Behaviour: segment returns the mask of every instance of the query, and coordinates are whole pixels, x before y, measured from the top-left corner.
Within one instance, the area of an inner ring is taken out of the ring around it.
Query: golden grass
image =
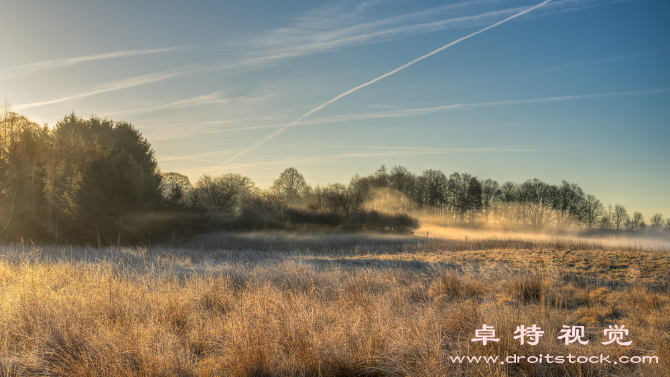
[[[393,245],[366,239],[339,249],[314,251],[312,244],[278,252],[241,247],[213,250],[152,248],[105,249],[4,246],[0,252],[0,370],[3,376],[51,375],[56,376],[580,376],[670,376],[670,296],[668,291],[669,253],[660,251],[555,250],[525,244],[523,248],[449,250],[438,242],[394,241]],[[659,364],[453,364],[448,356],[515,355],[553,354],[659,356]],[[587,328],[588,346],[566,345],[556,339],[562,325],[583,325]],[[614,324],[629,327],[632,346],[601,345],[603,328]],[[537,346],[521,345],[512,337],[516,326],[538,324],[546,333]],[[484,323],[495,326],[500,342],[484,346],[469,341]],[[621,279],[611,272],[626,271]]]

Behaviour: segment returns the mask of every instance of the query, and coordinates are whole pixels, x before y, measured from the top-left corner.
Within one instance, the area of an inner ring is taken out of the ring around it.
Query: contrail
[[[221,91],[217,91],[209,94],[197,97],[161,105],[150,107],[128,110],[126,110],[102,114],[104,116],[109,116],[123,114],[133,114],[144,113],[167,109],[188,107],[228,102],[231,100],[220,98]]]
[[[309,111],[294,121],[268,135],[264,138],[254,143],[249,147],[242,151],[223,163],[221,168],[234,160],[238,157],[254,149],[277,136],[290,127],[295,125],[305,118],[331,104],[348,95],[372,84],[396,73],[408,67],[441,51],[472,37],[534,10],[552,1],[553,0],[546,0],[541,3],[489,26],[466,36],[456,40],[397,68],[387,73],[343,93],[323,104]]]
[[[154,82],[166,79],[183,74],[183,73],[173,70],[140,76],[104,84],[84,93],[77,94],[64,97],[57,99],[19,105],[14,107],[15,110],[21,110],[29,108],[53,104],[80,98],[118,90],[129,88]]]
[[[7,73],[4,77],[0,77],[0,81],[12,78],[15,78],[27,75],[34,72],[51,70],[63,67],[71,66],[77,64],[97,60],[150,54],[174,50],[181,47],[170,47],[168,48],[164,48],[145,50],[140,50],[120,51],[95,55],[60,59],[32,63],[11,67],[4,69]]]
[[[635,95],[653,94],[666,93],[670,92],[670,88],[658,89],[591,94],[574,95],[531,99],[509,100],[473,103],[456,104],[425,108],[410,109],[372,113],[366,113],[336,116],[323,118],[318,118],[302,123],[302,125],[311,124],[332,123],[366,119],[406,117],[427,114],[435,112],[473,108],[512,105],[519,105],[536,103],[568,101],[586,99],[594,99]]]
[[[574,95],[531,99],[511,100],[456,104],[425,108],[420,108],[371,113],[361,113],[319,118],[301,122],[300,126],[311,125],[319,125],[367,119],[409,117],[443,111],[467,109],[471,108],[529,104],[551,102],[558,102],[588,99],[594,99],[636,95],[670,93],[670,88],[658,89],[590,94]],[[270,125],[238,127],[221,129],[199,133],[189,133],[164,135],[159,138],[148,137],[152,140],[163,140],[175,138],[192,137],[215,133],[287,127],[288,123]],[[168,124],[142,126],[143,130],[148,128],[191,125],[193,126],[230,123],[240,121],[207,121],[209,122]],[[200,126],[195,129],[204,128]]]

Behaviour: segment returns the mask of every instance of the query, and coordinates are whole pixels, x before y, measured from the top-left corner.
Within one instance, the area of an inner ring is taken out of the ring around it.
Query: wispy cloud
[[[424,108],[405,109],[381,112],[360,113],[318,118],[310,120],[304,120],[294,126],[307,126],[338,123],[370,119],[395,118],[417,116],[438,112],[485,107],[508,106],[514,106],[527,104],[597,99],[641,95],[670,93],[670,88],[663,88],[650,90],[628,91],[579,95],[561,96],[530,99],[510,100],[455,104]],[[273,128],[281,129],[292,125],[292,123],[281,123],[268,125],[234,127],[201,132],[181,132],[169,134],[162,134],[150,140],[163,140],[176,138],[195,137],[211,134]],[[208,122],[184,123],[171,125],[203,127],[199,125],[216,125],[237,122],[239,121],[212,121]],[[149,127],[159,127],[155,125]]]
[[[272,30],[254,35],[238,38],[224,46],[236,50],[242,58],[236,63],[228,63],[220,68],[239,68],[252,69],[289,58],[316,54],[333,51],[344,48],[394,40],[417,34],[467,27],[479,27],[496,22],[527,9],[533,4],[526,0],[505,1],[495,0],[475,0],[440,6],[404,14],[379,18],[379,14],[388,15],[388,9],[384,1],[366,2],[362,4],[354,4],[342,1],[328,4],[297,17],[291,26]],[[538,17],[616,3],[631,0],[556,0],[526,17]]]
[[[196,126],[205,127],[215,125],[225,124],[230,123],[237,122],[237,120],[216,120],[214,121],[191,122],[171,123],[162,123],[158,124],[142,125],[142,129],[159,128],[171,127],[190,126]]]
[[[227,130],[212,130],[210,131],[206,131],[194,133],[192,132],[187,132],[167,134],[163,133],[157,136],[147,136],[148,139],[152,141],[169,140],[174,139],[185,138],[196,137],[205,135],[209,135],[216,134],[226,131]]]
[[[167,71],[144,75],[122,80],[106,83],[90,89],[82,93],[67,96],[56,99],[13,106],[14,110],[19,110],[58,103],[95,95],[119,90],[147,84],[163,80],[184,74],[187,71],[179,70],[170,70]]]
[[[161,105],[150,107],[141,108],[107,113],[102,115],[109,116],[122,114],[126,115],[131,114],[146,113],[163,110],[181,108],[225,103],[230,101],[229,99],[221,97],[221,92],[217,91],[209,94],[192,98]]]
[[[167,134],[163,132],[158,136],[147,136],[147,138],[153,141],[174,139],[181,138],[199,137],[199,136],[215,134],[227,132],[245,131],[258,129],[279,128],[284,126],[287,124],[278,124],[274,125],[254,126],[248,126],[231,128],[219,129],[207,131],[198,131],[207,126],[196,126],[183,128],[177,132]],[[218,122],[217,123],[222,124],[225,122]]]
[[[580,100],[606,98],[626,96],[654,94],[670,93],[670,88],[665,88],[661,89],[632,91],[615,92],[594,94],[563,96],[516,100],[493,101],[487,102],[456,104],[425,108],[407,109],[382,112],[352,114],[322,118],[318,118],[311,121],[303,122],[304,125],[311,124],[333,123],[357,120],[383,118],[407,117],[427,114],[437,112],[462,109],[485,107],[516,105],[549,102],[556,102]]]
[[[240,163],[236,162],[227,165],[231,167],[259,167],[282,166],[298,164],[333,162],[358,162],[362,158],[369,158],[399,156],[435,155],[484,153],[524,153],[547,152],[559,152],[576,151],[594,148],[581,146],[510,146],[466,148],[441,148],[419,147],[387,146],[327,146],[332,147],[359,149],[373,149],[373,151],[362,151],[316,156],[305,156],[267,159],[257,159]],[[161,161],[179,161],[184,160],[213,163],[217,165],[193,168],[183,171],[187,173],[204,173],[220,171],[219,161],[214,159],[203,159],[204,155],[199,155],[179,157],[161,158]],[[208,157],[219,153],[209,153]]]
[[[6,68],[0,68],[0,81],[12,78],[22,77],[38,71],[46,71],[92,61],[106,59],[119,58],[133,56],[144,55],[169,51],[178,49],[182,47],[170,47],[168,48],[121,51],[114,52],[95,55],[83,56],[59,59],[45,61],[25,64]]]
[[[385,78],[390,76],[416,63],[470,38],[521,16],[545,5],[553,0],[546,0],[541,3],[517,13],[493,24],[436,49],[431,52],[413,60],[389,72],[345,92],[339,95],[319,106],[307,112],[288,125],[281,128],[273,132],[262,139],[257,141],[222,164],[222,167],[233,161],[240,156],[256,148],[266,142],[276,137],[288,128],[297,124],[305,118],[331,104],[346,96]]]
[[[620,61],[630,59],[634,59],[640,57],[646,57],[650,55],[666,53],[666,52],[670,51],[670,48],[663,48],[661,49],[647,50],[621,55],[590,59],[582,60],[544,67],[514,74],[512,77],[528,77],[551,74],[555,72],[562,71],[568,69],[586,66],[596,67],[600,67],[602,63],[608,64],[612,62]]]

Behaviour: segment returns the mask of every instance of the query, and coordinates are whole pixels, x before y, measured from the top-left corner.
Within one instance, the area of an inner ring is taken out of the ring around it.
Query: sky
[[[0,32],[0,99],[7,99],[15,112],[52,127],[68,113],[131,122],[152,144],[162,172],[180,172],[195,181],[203,174],[241,173],[267,188],[286,167],[296,167],[311,184],[347,183],[354,174],[369,175],[381,166],[403,165],[416,173],[436,168],[448,175],[456,171],[504,182],[538,178],[548,183],[573,182],[608,205],[619,203],[650,218],[657,211],[670,216],[670,0],[491,0],[439,1],[394,0],[276,1],[65,1],[3,0]]]

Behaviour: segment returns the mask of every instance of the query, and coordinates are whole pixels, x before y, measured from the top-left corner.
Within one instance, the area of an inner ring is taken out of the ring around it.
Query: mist
[[[430,208],[421,208],[413,201],[398,191],[391,189],[373,189],[369,198],[364,204],[364,208],[389,213],[394,213],[404,212],[420,221],[422,226],[413,233],[418,237],[459,240],[512,239],[518,239],[532,241],[562,241],[585,242],[611,247],[630,247],[670,249],[670,236],[665,232],[648,229],[619,231],[598,229],[586,229],[582,227],[559,227],[547,224],[535,228],[525,225],[517,225],[500,223],[491,221],[483,214],[479,214],[477,220],[474,224],[451,223],[445,213],[440,213]],[[520,205],[512,205],[509,212],[517,210]]]

